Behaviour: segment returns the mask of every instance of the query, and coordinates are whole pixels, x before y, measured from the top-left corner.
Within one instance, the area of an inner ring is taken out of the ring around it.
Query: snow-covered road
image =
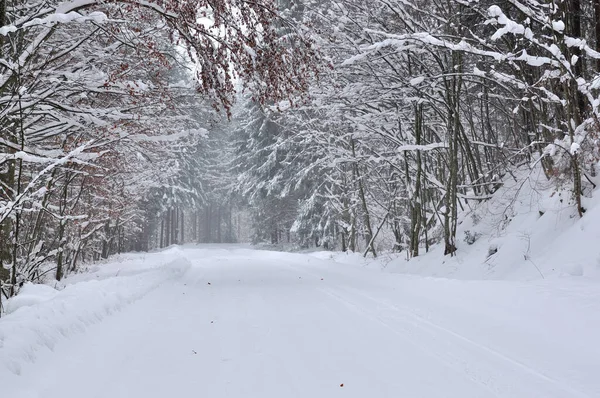
[[[118,311],[98,317],[82,330],[62,332],[66,337],[58,340],[51,350],[44,347],[33,350],[32,360],[22,360],[16,373],[0,367],[0,392],[11,398],[102,398],[207,397],[271,398],[396,397],[519,398],[600,397],[600,288],[591,282],[567,280],[520,282],[461,281],[393,275],[296,254],[287,254],[230,247],[221,247],[179,249],[178,255],[189,260],[189,268],[172,275]],[[21,308],[0,321],[0,344],[3,322],[26,317],[35,307]],[[57,298],[36,305],[38,312]],[[103,281],[93,284],[100,290]]]

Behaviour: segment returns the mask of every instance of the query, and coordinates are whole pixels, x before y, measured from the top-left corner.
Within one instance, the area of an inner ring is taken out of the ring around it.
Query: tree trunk
[[[370,250],[375,258],[377,255],[374,246],[373,238],[373,234],[370,217],[369,210],[367,204],[364,187],[363,181],[361,177],[356,158],[355,145],[354,141],[351,137],[351,145],[353,158],[355,159],[354,166],[354,170],[358,186],[359,200],[360,198],[363,209],[363,214],[366,232],[365,236],[365,240],[367,247],[367,254],[369,250]]]
[[[420,231],[422,224],[421,218],[422,214],[421,203],[422,205],[421,190],[421,176],[422,172],[421,151],[416,151],[416,172],[414,184],[414,191],[411,196],[409,206],[410,206],[411,224],[410,251],[410,257],[416,257],[419,255]],[[420,104],[415,107],[415,137],[417,146],[422,144],[422,124],[423,106]],[[407,179],[410,174],[407,166]],[[408,159],[405,159],[405,163],[408,164]]]
[[[219,204],[217,211],[217,241],[218,243],[222,243],[222,232],[221,228],[222,220],[222,208]]]
[[[595,40],[596,38],[595,46],[595,50],[600,53],[600,0],[594,0],[594,12],[595,16],[594,20],[595,30]],[[596,72],[600,73],[600,57],[596,61]]]
[[[171,209],[171,220],[172,224],[171,229],[172,236],[171,237],[171,243],[174,244],[178,244],[178,223],[179,219],[178,214],[178,209],[179,208],[175,207]]]
[[[66,172],[64,178],[64,184],[60,201],[59,214],[61,218],[59,223],[58,238],[58,250],[57,261],[56,276],[56,280],[59,281],[63,278],[64,274],[63,264],[64,254],[64,250],[65,248],[63,244],[64,235],[66,223],[65,217],[66,213],[68,194],[68,188],[70,180],[68,171]],[[108,257],[108,252],[107,255],[105,258]]]
[[[166,212],[165,229],[165,247],[166,247],[170,246],[171,242],[171,229],[172,225],[171,218],[171,210],[169,207]]]
[[[164,215],[162,218],[161,216],[160,233],[160,237],[159,246],[160,248],[164,248],[165,247],[164,236],[164,223],[165,225],[164,219]]]
[[[197,210],[194,210],[192,214],[193,222],[193,240],[194,242],[198,242],[198,214]]]
[[[181,239],[180,243],[183,244],[185,244],[185,211],[183,210],[181,210],[181,222],[180,226],[181,234]]]
[[[449,162],[448,179],[446,187],[446,210],[444,214],[444,239],[445,247],[444,254],[454,255],[456,248],[455,241],[456,237],[457,215],[457,205],[458,167],[458,156],[460,121],[460,112],[459,101],[462,82],[460,75],[450,77],[447,81],[448,128],[448,152]],[[455,67],[458,67],[458,73],[462,72],[461,68],[462,57],[460,53],[453,51],[452,56],[452,72],[455,72]]]
[[[211,222],[212,210],[212,206],[210,203],[206,208],[206,226],[205,231],[206,229],[206,237],[205,242],[210,243],[212,242],[212,227]]]

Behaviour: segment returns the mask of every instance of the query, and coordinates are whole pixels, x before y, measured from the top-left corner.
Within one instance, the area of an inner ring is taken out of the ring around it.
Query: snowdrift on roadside
[[[97,323],[108,315],[141,298],[167,280],[182,275],[191,265],[176,247],[159,253],[149,254],[129,254],[118,258],[99,267],[96,272],[76,275],[64,281],[62,290],[56,290],[48,286],[40,285],[26,285],[20,294],[5,303],[8,315],[0,320],[0,375],[8,369],[12,374],[20,374],[22,365],[35,360],[37,353],[41,350],[52,349],[57,342],[83,330],[91,324]]]

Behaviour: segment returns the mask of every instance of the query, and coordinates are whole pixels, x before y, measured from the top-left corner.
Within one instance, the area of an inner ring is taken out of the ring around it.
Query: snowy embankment
[[[377,261],[370,258],[365,259],[359,254],[320,252],[312,253],[314,257],[376,268],[384,268],[387,272],[472,280],[490,279],[495,280],[532,280],[548,278],[569,278],[600,279],[600,250],[597,242],[600,237],[600,191],[588,192],[589,198],[583,198],[583,204],[586,209],[583,219],[578,216],[572,198],[570,185],[558,190],[554,181],[547,180],[539,166],[532,171],[527,170],[516,174],[514,179],[507,175],[503,185],[489,201],[464,203],[464,211],[460,212],[457,233],[457,255],[453,257],[443,255],[443,245],[433,245],[428,253],[421,247],[421,255],[407,262],[405,253],[399,254],[383,253]],[[595,183],[600,186],[600,176]]]
[[[0,324],[0,368],[4,367],[18,375],[24,362],[34,362],[39,351],[46,348],[52,350],[56,343],[78,332],[83,332],[89,325],[99,322],[108,315],[141,298],[164,281],[182,274],[189,266],[189,262],[177,247],[152,255],[122,255],[111,261],[97,265],[88,273],[79,274],[67,279],[57,287],[62,290],[57,290],[49,286],[29,284],[23,287],[19,295],[6,302],[6,313]]]
[[[530,281],[469,281],[386,273],[315,258],[309,255],[251,250],[240,246],[211,246],[172,248],[158,253],[125,256],[67,280],[62,291],[25,289],[26,296],[9,303],[12,312],[0,320],[0,383],[3,393],[13,398],[156,398],[168,396],[247,397],[276,398],[284,397],[349,398],[406,396],[413,398],[449,397],[472,398],[590,398],[600,396],[599,362],[600,296],[597,281],[584,278],[552,278]]]

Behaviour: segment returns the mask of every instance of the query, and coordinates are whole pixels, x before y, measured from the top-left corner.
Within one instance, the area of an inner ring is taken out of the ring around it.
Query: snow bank
[[[374,260],[370,257],[366,258],[360,253],[344,252],[316,251],[318,252],[307,253],[312,257],[317,258],[323,260],[330,260],[336,262],[336,263],[349,264],[360,266],[367,266],[373,264]]]
[[[92,273],[77,275],[66,280],[60,291],[43,285],[26,285],[18,296],[9,300],[6,305],[8,315],[0,319],[0,375],[7,371],[19,375],[23,364],[35,361],[37,354],[42,350],[52,350],[57,342],[84,330],[90,325],[98,322],[115,311],[141,298],[165,281],[181,275],[189,268],[190,262],[176,249],[159,253],[142,255],[128,255],[100,266]]]
[[[6,314],[10,314],[23,307],[29,307],[54,298],[59,292],[55,289],[46,285],[28,283],[21,288],[18,296],[10,299],[6,304],[5,310]]]

